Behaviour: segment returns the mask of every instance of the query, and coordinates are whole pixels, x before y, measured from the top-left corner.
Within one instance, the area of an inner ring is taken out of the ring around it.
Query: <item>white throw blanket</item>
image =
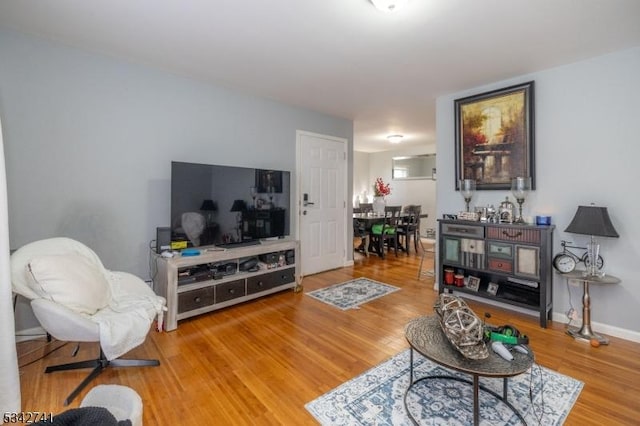
[[[112,286],[112,300],[108,307],[104,308],[95,314],[91,318],[99,324],[100,342],[103,351],[108,360],[115,359],[143,343],[153,321],[157,317],[157,329],[162,331],[163,313],[166,309],[164,298],[156,295],[149,289],[149,294],[132,294],[121,291],[121,275],[111,272],[109,279]]]

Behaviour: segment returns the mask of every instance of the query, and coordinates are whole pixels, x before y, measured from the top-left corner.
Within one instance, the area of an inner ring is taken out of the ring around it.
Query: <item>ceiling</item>
[[[384,139],[388,134],[405,134],[401,147],[435,144],[435,101],[438,96],[640,45],[640,0],[411,0],[405,8],[392,14],[381,13],[366,0],[6,0],[0,2],[0,25],[23,32],[39,35],[68,45],[167,70],[176,74],[353,120],[355,149],[369,153],[397,148]]]

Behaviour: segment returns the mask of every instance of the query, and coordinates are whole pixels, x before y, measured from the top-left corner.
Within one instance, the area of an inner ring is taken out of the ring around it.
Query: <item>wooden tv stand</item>
[[[166,298],[168,311],[165,316],[164,326],[166,331],[176,330],[179,320],[220,309],[290,288],[297,289],[299,273],[299,243],[290,239],[289,240],[263,241],[256,245],[222,249],[214,247],[200,247],[201,254],[196,256],[178,256],[171,258],[157,257],[158,268],[156,286],[157,293]],[[260,257],[268,262],[259,262],[260,269],[252,272],[241,271],[240,266],[244,260]]]

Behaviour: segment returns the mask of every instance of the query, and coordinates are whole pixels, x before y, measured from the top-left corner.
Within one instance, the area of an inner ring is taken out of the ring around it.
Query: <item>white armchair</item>
[[[44,373],[83,368],[92,368],[91,372],[71,393],[64,402],[66,406],[78,395],[87,384],[107,367],[158,366],[159,360],[143,360],[117,359],[122,355],[143,343],[155,318],[158,320],[158,330],[162,330],[162,319],[165,308],[165,299],[156,295],[140,278],[128,273],[109,271],[102,264],[96,253],[80,242],[67,238],[52,238],[27,244],[11,255],[11,271],[13,291],[30,300],[33,312],[45,331],[59,340],[77,342],[100,342],[100,353],[97,359],[47,367]]]

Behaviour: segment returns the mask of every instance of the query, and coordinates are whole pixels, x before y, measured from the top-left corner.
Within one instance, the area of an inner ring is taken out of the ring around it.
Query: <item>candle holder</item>
[[[476,184],[475,180],[469,179],[465,179],[459,181],[460,192],[465,201],[466,205],[466,211],[469,212],[470,210],[470,202],[472,198],[476,188]]]
[[[517,177],[512,179],[511,187],[511,191],[517,202],[519,207],[519,211],[518,216],[513,223],[524,224],[525,222],[522,213],[522,206],[531,188],[531,177]]]

